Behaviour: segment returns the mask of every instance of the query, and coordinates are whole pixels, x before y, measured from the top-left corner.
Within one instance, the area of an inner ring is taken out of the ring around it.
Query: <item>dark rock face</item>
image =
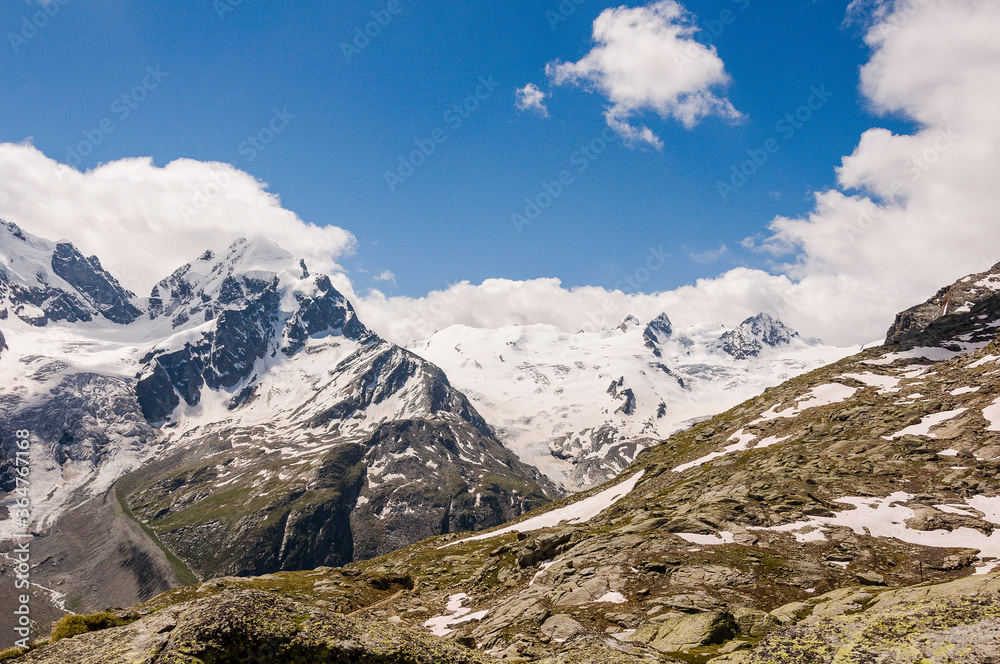
[[[53,254],[51,263],[53,271],[65,280],[89,300],[92,305],[107,319],[120,324],[129,324],[141,315],[141,311],[132,304],[134,294],[122,288],[118,281],[105,270],[96,256],[85,258],[71,243],[60,243]]]
[[[0,332],[0,356],[2,356],[2,351],[7,349],[8,347],[4,336],[2,332]]]
[[[26,323],[38,327],[44,327],[49,321],[88,322],[93,319],[89,308],[78,298],[71,294],[44,284],[29,288],[11,281],[4,268],[0,265],[0,300],[5,299],[9,301],[13,314]],[[6,318],[8,313],[6,308],[0,314],[0,318]]]
[[[361,341],[375,336],[360,321],[350,303],[334,288],[326,275],[321,275],[316,278],[317,296],[307,297],[300,294],[295,295],[299,305],[297,310],[285,324],[283,335],[282,351],[287,355],[292,356],[301,349],[309,337],[327,331],[338,334],[355,341]]]
[[[6,227],[12,236],[26,243],[27,239],[23,232],[15,223],[11,222],[7,222],[0,220],[0,224],[1,223],[6,226]]]
[[[624,387],[624,376],[612,382],[607,391],[607,392],[613,399],[624,402],[615,412],[629,416],[634,415],[637,403],[636,398],[632,389]]]
[[[351,516],[351,523],[355,536],[355,559],[361,560],[375,557],[428,537],[445,533],[478,530],[502,524],[547,501],[547,497],[530,481],[533,472],[495,441],[466,428],[455,428],[441,422],[407,420],[382,425],[367,442],[370,466],[383,468],[379,474],[370,473],[368,484]],[[384,481],[384,476],[405,478],[406,488],[396,481]]]
[[[165,355],[160,358],[163,362],[157,361],[152,364],[147,373],[142,374],[136,385],[136,395],[141,407],[142,412],[147,422],[160,422],[166,419],[180,403],[180,399],[175,388],[175,384],[165,367],[171,365],[169,357]]]
[[[324,565],[337,566],[351,562],[354,558],[354,541],[350,520],[350,516],[365,481],[366,465],[364,458],[366,451],[360,444],[346,444],[331,451],[324,460],[317,475],[317,481],[312,490],[328,492],[328,499],[320,503],[310,503],[292,511],[287,519],[279,564],[281,570],[295,570],[310,569]]]
[[[212,345],[208,348],[202,343],[206,358],[205,382],[211,389],[228,388],[251,375],[254,360],[265,356],[276,319],[279,300],[276,278],[272,283],[243,279],[248,288],[246,307],[234,310],[226,310],[219,315],[214,333],[206,342]]]
[[[657,358],[662,356],[659,346],[661,339],[665,339],[669,337],[673,334],[673,327],[669,318],[666,313],[661,313],[658,317],[649,323],[646,327],[643,333],[644,345],[652,351]]]
[[[308,488],[297,486],[272,497],[263,514],[250,514],[234,523],[227,523],[210,515],[206,524],[163,533],[161,537],[195,569],[209,576],[223,574],[244,576],[287,570],[311,569],[321,566],[341,566],[354,560],[354,544],[349,517],[365,480],[364,447],[354,444],[346,444],[335,448],[326,455],[314,480]],[[210,489],[203,481],[212,479],[209,468],[199,467],[167,478],[142,494],[136,508],[144,514],[143,498],[160,495],[198,496]]]
[[[136,389],[143,412],[151,422],[162,421],[178,404],[181,397],[189,405],[193,406],[200,402],[201,389],[206,386],[212,389],[230,388],[252,375],[255,362],[267,354],[278,313],[279,296],[277,290],[277,279],[271,282],[243,278],[242,283],[234,281],[229,290],[229,303],[238,302],[242,304],[241,308],[224,310],[218,315],[214,329],[204,333],[199,341],[175,351],[154,353],[143,360],[145,367],[139,378]]]
[[[636,398],[632,389],[628,388],[619,393],[618,398],[624,402],[615,412],[630,416],[635,413],[636,405]]]
[[[764,312],[744,321],[740,326],[722,335],[719,341],[722,350],[736,359],[747,359],[759,356],[765,347],[776,347],[789,344],[798,334]]]
[[[886,335],[886,344],[908,347],[919,345],[960,347],[955,343],[958,337],[963,336],[965,341],[975,343],[990,340],[997,330],[989,325],[1000,320],[1000,263],[988,271],[966,277],[940,290],[926,302],[899,313]]]

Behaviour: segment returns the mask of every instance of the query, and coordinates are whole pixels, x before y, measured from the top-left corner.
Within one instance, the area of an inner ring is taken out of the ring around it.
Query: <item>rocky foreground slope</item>
[[[856,662],[995,663],[1000,647],[1000,499],[997,475],[1000,470],[1000,316],[993,315],[1000,293],[988,285],[956,310],[949,308],[908,328],[909,339],[870,350],[792,380],[647,450],[618,480],[530,514],[502,528],[481,534],[446,534],[347,568],[281,573],[254,578],[225,578],[169,592],[138,608],[139,628],[114,628],[126,643],[135,643],[170,606],[200,612],[205,634],[233,634],[230,622],[213,621],[202,608],[256,591],[321,609],[383,621],[395,640],[419,631],[440,635],[488,660],[553,663],[678,661],[734,664]],[[191,652],[188,642],[165,637],[161,661],[241,661]],[[295,607],[305,627],[262,627],[282,643],[293,643],[313,626],[305,610]],[[72,647],[61,642],[29,654],[25,661],[56,662]],[[373,650],[358,662],[421,661],[418,654],[389,658]],[[84,653],[103,653],[98,636],[76,637]],[[975,281],[999,283],[1000,265]],[[448,652],[436,661],[460,661],[471,654]],[[322,621],[339,626],[343,618],[324,615]]]

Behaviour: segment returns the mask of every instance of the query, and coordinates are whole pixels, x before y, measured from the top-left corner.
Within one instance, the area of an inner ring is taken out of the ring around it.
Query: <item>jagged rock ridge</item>
[[[790,345],[798,334],[764,312],[744,321],[736,328],[723,334],[719,341],[722,350],[737,359],[746,359],[760,356],[766,348],[774,348]]]
[[[996,322],[1000,316],[1000,263],[987,271],[964,277],[950,286],[943,288],[926,302],[899,313],[886,335],[886,343],[911,348],[918,345],[932,345],[960,350],[972,344],[987,342],[996,334]]]

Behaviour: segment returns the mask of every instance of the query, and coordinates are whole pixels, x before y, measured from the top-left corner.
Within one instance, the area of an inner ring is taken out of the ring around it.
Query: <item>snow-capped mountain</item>
[[[305,568],[374,556],[441,532],[494,526],[559,495],[552,485],[501,445],[483,418],[436,366],[368,330],[325,274],[311,274],[304,263],[268,240],[239,240],[223,255],[204,254],[157,284],[148,298],[136,298],[103,269],[97,257],[85,258],[68,242],[49,243],[7,223],[0,225],[0,324],[4,349],[0,349],[0,424],[4,430],[26,429],[32,432],[32,526],[45,538],[71,549],[75,531],[106,519],[122,530],[128,519],[109,492],[158,535],[159,541],[199,577]],[[133,589],[122,590],[121,602],[175,582],[166,563],[152,582],[137,571]],[[12,441],[4,437],[0,490],[14,488]],[[119,575],[134,555],[128,547],[107,552],[106,574]],[[140,531],[126,537],[147,556],[167,560]],[[100,585],[93,576],[77,582],[56,567],[45,573],[74,587]],[[0,536],[13,532],[12,512],[0,510]],[[6,494],[1,503],[9,508],[14,495]]]
[[[800,340],[798,333],[790,329],[764,312],[745,321],[735,329],[725,332],[720,338],[718,343],[722,350],[734,358],[739,360],[758,357],[767,349],[774,349],[793,346]]]
[[[703,418],[714,414],[787,379],[856,352],[858,348],[840,348],[805,339],[763,312],[732,329],[709,323],[677,331],[665,313],[645,325],[630,315],[614,328],[597,333],[569,334],[552,326],[541,325],[480,329],[454,325],[409,348],[443,368],[491,424],[504,444],[568,489],[579,490],[607,480],[623,470],[642,449]]]

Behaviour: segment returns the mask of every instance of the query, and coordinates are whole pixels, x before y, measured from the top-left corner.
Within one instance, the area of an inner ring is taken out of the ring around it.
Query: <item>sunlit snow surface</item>
[[[512,532],[529,532],[558,525],[562,523],[575,524],[583,523],[595,517],[631,492],[645,471],[641,470],[626,480],[601,492],[563,507],[546,512],[540,515],[501,529],[455,541],[439,548],[445,548],[466,542],[483,540],[503,535]]]
[[[726,410],[783,381],[857,352],[860,347],[840,348],[795,338],[793,345],[767,350],[759,357],[739,361],[722,351],[717,342],[727,328],[709,323],[657,336],[657,357],[643,338],[644,326],[627,322],[621,327],[601,332],[570,334],[549,325],[511,326],[491,330],[452,325],[409,349],[442,367],[453,384],[469,396],[477,410],[495,427],[501,440],[527,463],[534,465],[556,481],[576,490],[603,482],[607,477],[598,475],[576,481],[569,476],[575,462],[592,458],[606,458],[615,443],[638,442],[648,446],[704,418]],[[622,413],[623,399],[609,393],[610,385],[621,380],[617,393],[630,388],[636,401],[633,414]],[[621,472],[640,449],[636,448],[622,461],[614,460],[614,471]],[[552,454],[553,446],[568,450],[574,459],[558,458]],[[615,431],[610,443],[599,434],[606,425]]]
[[[977,567],[977,574],[988,573],[1000,563],[1000,527],[990,535],[968,527],[957,528],[952,531],[943,530],[923,531],[907,527],[906,521],[916,516],[915,512],[903,504],[915,498],[912,494],[896,492],[884,498],[846,497],[835,501],[855,508],[837,512],[833,517],[814,516],[807,520],[774,527],[750,527],[749,530],[767,530],[790,533],[800,542],[824,541],[829,528],[839,526],[851,528],[856,534],[896,539],[911,544],[937,548],[967,548],[980,550],[979,559],[993,558]],[[982,513],[985,521],[1000,525],[1000,498],[977,495],[960,504],[936,507],[942,511],[958,514],[974,515],[976,510]]]
[[[936,413],[923,417],[920,423],[907,427],[896,433],[890,436],[884,436],[885,439],[890,440],[901,437],[905,435],[920,435],[935,438],[936,434],[932,432],[933,428],[959,416],[967,410],[965,407],[953,410]]]
[[[446,636],[455,630],[450,627],[475,620],[480,620],[488,614],[488,609],[474,613],[468,608],[463,608],[462,604],[469,597],[464,592],[450,596],[446,610],[452,612],[451,615],[444,615],[429,619],[423,625],[429,627],[432,634],[441,637]]]
[[[604,595],[595,601],[595,603],[603,603],[622,604],[627,603],[627,599],[621,592],[609,592]]]
[[[898,391],[896,388],[903,378],[900,377],[879,375],[869,372],[860,374],[854,373],[843,374],[842,378],[851,378],[863,383],[867,386],[880,388],[878,393],[883,394]]]
[[[996,399],[991,405],[984,408],[982,412],[985,419],[989,422],[988,431],[1000,432],[1000,399]]]

